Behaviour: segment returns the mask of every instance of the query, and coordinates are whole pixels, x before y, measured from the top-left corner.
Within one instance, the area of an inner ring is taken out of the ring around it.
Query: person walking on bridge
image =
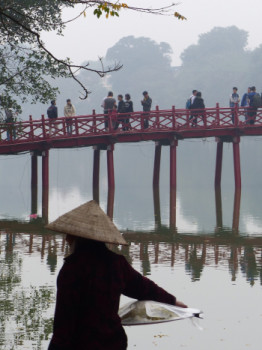
[[[256,88],[257,87],[253,86],[249,89],[251,90],[249,94],[248,93],[249,105],[247,116],[248,114],[248,121],[247,119],[246,123],[252,125],[256,122],[255,121],[257,113],[257,108],[260,107],[261,107],[261,100],[260,95],[256,92]],[[259,102],[256,101],[259,100]]]
[[[186,109],[190,109],[190,107],[193,103],[197,93],[197,90],[193,89],[195,90],[192,90],[192,94],[191,95],[186,102]]]
[[[66,104],[64,108],[64,115],[66,118],[66,122],[67,134],[70,135],[72,134],[72,126],[73,122],[72,121],[72,116],[73,118],[76,114],[76,111],[74,106],[71,102],[71,99],[67,99],[66,102]]]
[[[246,124],[248,119],[248,114],[249,100],[248,95],[251,91],[251,87],[248,87],[247,92],[242,96],[241,103],[241,107],[244,107],[245,109],[245,116]]]
[[[196,96],[191,106],[190,107],[191,110],[195,110],[194,112],[192,111],[190,118],[190,119],[193,118],[191,127],[196,127],[197,125],[197,120],[199,116],[201,116],[203,120],[204,116],[204,111],[201,109],[205,109],[205,107],[204,100],[203,100],[201,92],[197,91]]]
[[[58,110],[56,105],[56,101],[54,100],[52,100],[50,105],[47,110],[47,114],[49,121],[49,134],[52,135],[52,130],[53,126],[55,129],[55,122],[58,116]]]
[[[112,112],[114,108],[117,108],[117,106],[115,98],[113,96],[113,92],[111,91],[109,91],[107,97],[104,99],[103,104],[104,111],[105,117],[105,130],[108,131],[109,123],[109,119]]]
[[[133,102],[129,93],[126,93],[125,96],[125,113],[132,113],[134,111],[133,108]],[[125,117],[124,122],[124,126],[123,130],[126,131],[128,131],[130,127],[130,122],[129,124],[130,118],[130,114],[126,114]]]
[[[149,96],[147,91],[144,91],[143,94],[144,98],[141,102],[141,103],[143,107],[143,112],[146,112],[144,113],[143,114],[143,123],[144,129],[147,129],[149,126],[149,118],[148,116],[151,109],[152,104],[152,100]]]
[[[127,337],[118,314],[121,294],[140,300],[151,300],[184,307],[188,307],[182,302],[178,301],[175,297],[135,270],[127,261],[124,256],[114,253],[105,244],[128,245],[112,221],[102,210],[94,200],[92,200],[63,215],[46,227],[53,231],[66,234],[66,239],[71,248],[71,255],[67,256],[57,278],[57,294],[52,338],[50,342],[48,350],[127,350]]]
[[[234,125],[236,109],[238,108],[240,100],[239,96],[238,92],[237,94],[238,89],[237,87],[233,87],[233,93],[230,95],[229,104],[232,113],[231,114],[232,122]]]

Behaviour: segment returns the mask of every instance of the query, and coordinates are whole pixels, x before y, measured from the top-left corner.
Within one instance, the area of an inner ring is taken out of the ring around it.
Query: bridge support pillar
[[[114,190],[115,188],[114,170],[114,162],[113,157],[114,145],[112,144],[107,147],[107,161],[108,179],[108,186],[109,190]]]
[[[155,145],[155,153],[154,164],[153,181],[153,187],[159,187],[160,171],[161,152],[162,145],[158,142],[156,142]]]
[[[100,150],[96,145],[94,148],[93,167],[93,198],[99,205],[99,184],[100,166]]]
[[[32,152],[31,155],[31,214],[36,214],[37,212],[37,206],[38,188],[38,169],[37,154],[36,152]]]
[[[178,143],[177,140],[172,140],[170,144],[170,227],[175,227],[176,225],[176,148]]]
[[[42,217],[45,222],[49,221],[48,220],[48,205],[49,185],[49,152],[50,151],[46,150],[42,152]]]
[[[240,137],[238,136],[233,138],[233,153],[234,167],[235,185],[235,189],[240,189],[241,187],[241,177],[240,158],[240,148],[239,150]]]
[[[221,185],[221,180],[222,166],[223,148],[223,142],[218,138],[216,139],[217,143],[217,147],[216,160],[215,179],[215,188],[220,187]]]

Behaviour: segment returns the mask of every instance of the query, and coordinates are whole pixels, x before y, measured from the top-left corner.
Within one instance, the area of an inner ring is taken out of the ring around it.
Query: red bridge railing
[[[61,117],[51,121],[43,116],[41,119],[35,120],[30,116],[29,121],[22,121],[7,124],[2,122],[0,125],[0,146],[7,143],[13,144],[63,138],[95,136],[101,135],[114,134],[162,132],[174,132],[216,129],[258,127],[262,127],[262,109],[257,109],[255,119],[249,115],[250,110],[246,108],[237,108],[233,110],[230,108],[220,108],[218,105],[214,108],[207,108],[203,110],[195,110],[177,109],[173,108],[169,110],[155,110],[148,113],[140,112],[135,112],[128,114],[110,114],[112,115],[97,114],[77,116],[70,118]],[[68,135],[67,130],[68,123],[72,125],[72,133]],[[149,128],[144,127],[147,119],[149,123]],[[106,121],[108,121],[108,127],[104,126]],[[234,124],[232,121],[232,114],[234,117]],[[192,121],[196,118],[196,124]],[[249,125],[254,122],[254,125]],[[7,138],[8,134],[9,140]]]

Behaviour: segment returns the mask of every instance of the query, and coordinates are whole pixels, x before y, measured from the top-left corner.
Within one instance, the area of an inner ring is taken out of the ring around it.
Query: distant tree
[[[170,93],[171,88],[174,82],[173,74],[173,70],[171,66],[171,56],[172,50],[169,44],[163,42],[159,44],[152,40],[144,37],[136,38],[132,36],[121,38],[113,47],[108,50],[105,58],[107,62],[112,62],[118,57],[123,64],[123,68],[115,74],[110,76],[109,82],[113,90],[117,93],[130,93],[134,102],[137,101],[136,109],[141,109],[140,101],[144,90],[148,90],[149,94],[153,99],[153,107],[157,104],[164,108],[168,107],[171,108]]]
[[[71,77],[79,83],[83,93],[82,98],[86,98],[89,92],[88,88],[79,80],[78,75],[80,71],[94,72],[101,76],[109,72],[115,71],[121,68],[121,64],[115,62],[112,66],[104,67],[102,63],[100,69],[90,67],[88,63],[84,65],[73,65],[69,58],[61,59],[57,58],[52,52],[48,50],[41,36],[42,32],[47,31],[53,31],[61,36],[66,24],[62,19],[62,12],[65,7],[74,7],[80,5],[79,10],[79,15],[70,21],[74,20],[81,15],[86,15],[86,10],[90,8],[93,9],[93,14],[99,18],[103,15],[110,17],[118,16],[121,9],[152,14],[160,14],[165,15],[170,14],[174,5],[155,9],[142,7],[133,7],[118,1],[110,2],[99,0],[1,0],[0,2],[0,87],[1,105],[4,107],[12,107],[20,112],[21,108],[16,97],[20,96],[23,102],[27,101],[29,95],[33,97],[33,102],[39,101],[46,102],[56,94],[57,89],[52,87],[49,81],[45,79],[46,75],[52,78],[63,77]],[[177,11],[174,15],[179,19],[185,19]]]
[[[250,73],[248,76],[249,80],[246,83],[247,86],[251,85],[255,85],[257,88],[257,92],[262,92],[262,84],[261,80],[262,72],[262,45],[260,45],[260,46],[251,52],[250,58],[249,69],[248,69]]]
[[[181,55],[182,65],[175,79],[175,93],[177,100],[177,105],[183,108],[187,98],[193,89],[198,89],[202,91],[206,106],[214,106],[217,101],[224,105],[228,106],[228,100],[233,86],[238,86],[240,94],[251,83],[246,83],[252,74],[250,64],[252,53],[246,49],[248,33],[235,27],[231,27],[223,28],[216,27],[209,32],[201,35],[197,44],[189,46]]]

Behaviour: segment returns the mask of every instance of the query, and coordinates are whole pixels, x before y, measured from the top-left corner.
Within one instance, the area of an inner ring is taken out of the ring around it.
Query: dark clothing
[[[143,111],[145,112],[149,112],[151,110],[152,100],[148,95],[147,99],[146,96],[141,102],[141,103],[143,107]],[[143,121],[144,129],[148,128],[149,126],[148,113],[144,113]]]
[[[127,100],[123,103],[125,103],[125,112],[128,113],[133,112],[133,102],[131,100]]]
[[[53,133],[53,129],[56,130],[57,128],[55,124],[56,124],[56,120],[58,116],[58,110],[56,105],[51,104],[51,106],[47,109],[47,113],[49,120],[49,131],[50,137]],[[71,134],[72,133],[72,121],[67,119],[66,121],[67,123],[67,130],[68,134]],[[71,133],[70,132],[69,124],[71,121]]]
[[[193,119],[192,122],[192,126],[196,126],[197,122],[197,117],[200,116],[203,118],[203,111],[200,110],[205,108],[204,100],[201,97],[197,96],[196,96],[193,102],[190,107],[191,110],[197,110],[199,111],[192,112],[190,118],[190,120]]]
[[[249,94],[248,92],[249,106],[247,112],[247,117],[246,124],[254,125],[256,117],[257,113],[257,108],[253,106],[253,100],[254,96],[258,93],[254,92],[250,92]]]
[[[132,113],[133,111],[133,104],[132,100],[127,100],[124,102],[125,106],[125,113]],[[130,118],[129,120],[130,115],[126,114],[124,120],[123,130],[127,131],[129,128],[130,127],[129,122]]]
[[[125,104],[124,100],[120,100],[118,103],[117,112],[118,114],[125,113]],[[121,121],[123,128],[124,131],[124,122],[125,118],[118,115],[116,120],[115,122],[114,129],[117,130]]]
[[[48,350],[125,350],[127,347],[127,338],[118,315],[119,303],[121,294],[140,300],[151,300],[168,303],[175,305],[176,301],[175,297],[156,285],[156,284],[133,269],[123,256],[113,253],[103,245],[98,249],[95,249],[91,246],[82,247],[66,258],[57,280],[57,300],[55,312],[53,336]]]
[[[142,103],[144,113],[145,112],[149,111],[151,110],[152,100],[148,95],[148,98],[144,98],[141,103]]]
[[[115,129],[117,129],[119,125],[119,122],[121,122],[123,131],[125,131],[129,129],[129,116],[127,113],[133,112],[133,103],[131,100],[127,100],[125,101],[121,100],[120,102],[119,100],[117,112],[120,113],[124,113],[126,114],[122,116],[118,116],[116,126],[115,124]]]
[[[120,113],[124,113],[126,112],[125,108],[125,104],[124,100],[120,100],[118,103],[117,112]]]
[[[190,107],[190,109],[204,109],[205,107],[204,101],[203,98],[196,96],[193,102]]]
[[[242,98],[241,103],[241,107],[248,107],[249,105],[248,93],[245,93]]]
[[[47,115],[49,119],[54,119],[58,117],[58,111],[57,106],[53,105],[51,105],[47,110]]]

